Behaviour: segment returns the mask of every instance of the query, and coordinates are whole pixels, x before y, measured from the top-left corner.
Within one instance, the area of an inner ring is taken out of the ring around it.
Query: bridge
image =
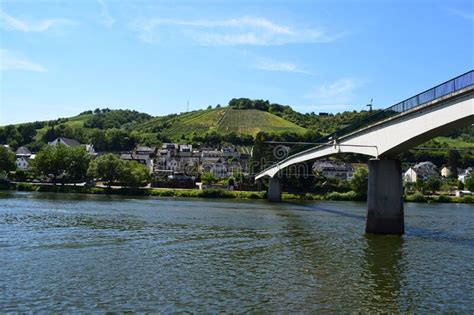
[[[268,197],[269,201],[281,201],[281,187],[280,178],[282,171],[292,165],[342,153],[357,153],[371,157],[368,163],[369,168],[368,189],[368,208],[366,224],[366,232],[378,234],[404,234],[403,190],[401,162],[397,159],[397,155],[432,138],[443,134],[450,130],[464,127],[474,124],[474,69],[457,77],[436,86],[376,113],[352,125],[342,129],[318,141],[319,145],[291,156],[275,164],[256,175],[256,180],[269,176]]]

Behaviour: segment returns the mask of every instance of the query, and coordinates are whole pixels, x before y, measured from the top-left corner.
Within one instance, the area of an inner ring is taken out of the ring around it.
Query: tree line
[[[107,183],[109,187],[114,184],[130,187],[139,187],[147,184],[150,180],[150,176],[147,167],[135,161],[126,161],[121,159],[115,154],[104,154],[94,159],[82,146],[72,147],[68,147],[60,144],[53,146],[46,146],[36,155],[35,159],[30,160],[30,168],[33,176],[50,180],[55,186],[58,182],[62,184],[83,182],[87,180],[100,180]],[[16,170],[15,159],[15,154],[1,145],[0,147],[0,171],[4,172],[8,172]]]

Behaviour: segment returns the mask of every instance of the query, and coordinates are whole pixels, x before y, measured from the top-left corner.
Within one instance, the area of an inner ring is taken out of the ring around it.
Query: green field
[[[72,128],[81,128],[83,127],[85,122],[93,116],[93,114],[86,114],[84,115],[79,115],[71,117],[68,117],[66,122],[63,123],[63,124]],[[36,140],[40,140],[46,132],[49,127],[50,129],[50,127],[46,125],[42,128],[37,130]]]
[[[226,109],[222,119],[217,126],[217,131],[226,133],[229,132],[234,132],[242,134],[248,134],[255,135],[261,131],[269,133],[274,133],[289,132],[301,134],[307,130],[299,126],[282,118],[267,112],[252,109],[250,110],[242,110]]]
[[[211,131],[215,131],[221,134],[234,132],[240,134],[251,135],[255,136],[260,131],[271,133],[291,132],[300,134],[304,133],[306,129],[282,118],[267,112],[252,109],[246,110],[238,110],[226,108],[216,108],[218,109],[203,110],[182,114],[172,117],[158,117],[136,126],[136,130],[143,131],[157,130],[161,126],[165,126],[159,131],[172,138],[178,138],[182,135],[188,135],[194,132],[199,134]]]
[[[457,148],[459,149],[474,148],[474,144],[470,141],[464,140],[461,138],[457,138],[455,139],[447,137],[438,137],[433,139],[433,141],[441,147],[444,148]]]

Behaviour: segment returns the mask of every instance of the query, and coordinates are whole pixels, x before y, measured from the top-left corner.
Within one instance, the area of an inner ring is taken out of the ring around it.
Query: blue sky
[[[383,108],[474,68],[474,1],[215,1],[114,1],[110,0],[80,1],[0,1],[0,125],[76,115],[82,111],[99,107],[133,109],[155,115],[183,112],[189,99],[191,110],[224,103],[235,97],[260,98],[291,106],[302,112],[336,112],[363,108],[373,98],[375,108]]]

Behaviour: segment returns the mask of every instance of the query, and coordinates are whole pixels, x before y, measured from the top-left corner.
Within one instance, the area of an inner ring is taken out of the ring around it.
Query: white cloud
[[[25,19],[20,19],[9,15],[2,11],[0,11],[0,19],[2,27],[8,30],[26,32],[42,32],[46,31],[52,27],[59,25],[69,25],[74,24],[71,20],[59,18],[55,19],[47,19],[35,21],[28,21]]]
[[[112,18],[108,9],[108,7],[104,0],[97,0],[101,8],[101,10],[100,14],[102,18],[102,23],[107,27],[111,27],[116,22],[114,18]]]
[[[319,86],[312,91],[308,96],[319,108],[342,108],[346,106],[352,99],[354,95],[354,91],[358,88],[365,84],[365,81],[363,80],[351,78],[344,78],[333,82],[324,84]]]
[[[258,69],[268,71],[288,72],[301,73],[308,74],[309,72],[297,66],[296,64],[288,62],[282,62],[270,59],[260,59],[257,64],[256,67]]]
[[[144,19],[136,20],[132,27],[139,32],[139,38],[144,41],[150,43],[158,41],[159,35],[163,35],[166,31],[178,32],[178,35],[187,37],[201,45],[208,46],[241,45],[281,45],[295,43],[321,43],[333,41],[340,37],[340,35],[330,34],[320,29],[300,29],[273,22],[268,19],[263,17],[244,16],[237,18],[218,20],[203,19],[193,20],[171,19]]]
[[[474,21],[474,13],[467,12],[456,9],[451,8],[447,8],[446,10],[451,13],[460,17],[467,19],[471,21]]]
[[[0,70],[4,71],[5,70],[20,70],[38,72],[43,72],[48,71],[42,65],[31,61],[16,53],[14,53],[5,49],[0,49]]]

